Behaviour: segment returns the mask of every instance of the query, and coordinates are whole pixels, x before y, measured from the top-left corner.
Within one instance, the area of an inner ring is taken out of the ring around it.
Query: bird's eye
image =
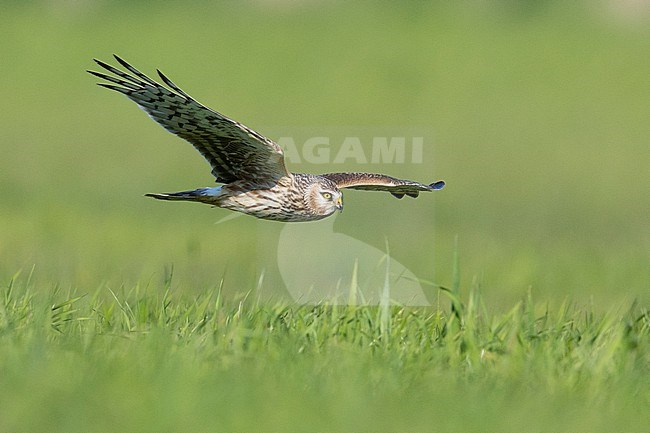
[[[332,198],[332,194],[328,192],[324,192],[326,193],[322,193],[322,195],[325,199],[330,200]]]

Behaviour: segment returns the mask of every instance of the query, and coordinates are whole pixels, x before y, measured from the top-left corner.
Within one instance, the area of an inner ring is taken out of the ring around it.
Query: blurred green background
[[[393,256],[421,278],[450,285],[455,236],[458,240],[463,286],[479,284],[489,305],[509,307],[531,287],[536,298],[553,302],[569,297],[604,308],[637,299],[650,301],[650,193],[650,27],[644,2],[567,2],[543,1],[394,2],[374,3],[261,1],[251,2],[108,2],[78,1],[3,3],[0,19],[0,73],[2,86],[0,155],[0,278],[5,282],[18,271],[33,272],[39,287],[67,286],[82,291],[161,282],[173,266],[175,290],[202,291],[222,284],[227,293],[246,293],[274,260],[274,245],[283,224],[240,218],[214,225],[229,212],[193,204],[168,204],[144,198],[142,194],[212,185],[208,166],[191,147],[154,124],[127,99],[98,87],[84,69],[96,69],[93,56],[113,63],[110,54],[117,53],[151,76],[157,67],[203,103],[261,132],[313,128],[421,128],[434,133],[426,143],[423,164],[292,166],[295,171],[325,172],[343,170],[378,171],[422,181],[447,180],[446,190],[414,200],[354,191],[346,192],[346,211],[336,220],[335,230],[382,249],[387,238]]]

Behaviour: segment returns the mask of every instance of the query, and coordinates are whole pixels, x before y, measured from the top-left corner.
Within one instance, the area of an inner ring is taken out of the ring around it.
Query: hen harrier
[[[99,60],[94,59],[97,64],[114,75],[92,71],[88,72],[113,84],[99,83],[99,85],[122,93],[137,104],[154,120],[170,132],[190,142],[211,165],[213,174],[220,186],[170,193],[145,194],[156,199],[196,201],[254,216],[258,218],[287,222],[312,221],[324,218],[343,208],[341,188],[377,191],[386,191],[398,198],[405,196],[417,197],[420,191],[441,190],[445,185],[442,180],[427,184],[398,179],[382,174],[360,173],[333,173],[320,175],[291,173],[285,167],[283,151],[278,144],[242,124],[204,106],[192,98],[158,70],[158,74],[168,88],[154,81],[116,55],[115,59],[129,72],[122,71]]]

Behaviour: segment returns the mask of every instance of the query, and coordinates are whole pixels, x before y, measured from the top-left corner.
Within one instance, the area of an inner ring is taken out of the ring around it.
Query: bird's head
[[[305,198],[310,208],[314,213],[325,216],[330,215],[337,210],[342,211],[343,207],[343,202],[342,193],[333,183],[326,180],[322,180],[313,183],[307,190]]]

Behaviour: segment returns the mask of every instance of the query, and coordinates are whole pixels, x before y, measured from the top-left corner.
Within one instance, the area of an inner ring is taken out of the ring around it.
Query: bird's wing
[[[158,83],[136,69],[115,54],[115,58],[128,72],[122,71],[94,58],[97,64],[114,75],[110,75],[93,71],[88,72],[111,83],[98,83],[99,85],[122,93],[135,102],[154,120],[170,132],[190,142],[204,157],[211,165],[213,174],[218,182],[228,183],[238,180],[248,180],[260,185],[275,184],[281,177],[289,175],[284,163],[284,153],[278,144],[247,127],[199,103],[178,87],[158,69],[158,74],[168,88]]]
[[[363,173],[331,173],[322,175],[324,177],[335,183],[338,188],[348,188],[360,190],[381,191],[390,192],[394,197],[401,198],[406,195],[414,198],[418,196],[421,191],[430,191],[442,189],[445,184],[442,180],[434,182],[430,184],[424,184],[408,180],[397,179],[383,174]]]

